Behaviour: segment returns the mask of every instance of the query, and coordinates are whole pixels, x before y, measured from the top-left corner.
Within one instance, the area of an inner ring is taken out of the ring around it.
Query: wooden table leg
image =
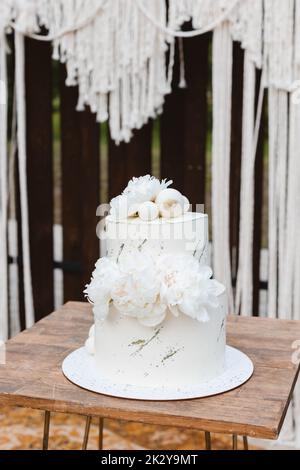
[[[232,449],[234,450],[238,450],[238,437],[235,433],[232,437]]]
[[[50,411],[45,411],[44,418],[44,427],[43,438],[42,449],[44,450],[48,450],[49,438],[50,420]]]
[[[84,437],[82,446],[82,450],[86,450],[87,448],[89,436],[90,429],[92,418],[91,416],[87,416],[86,419],[86,423]]]
[[[100,417],[99,420],[99,437],[98,446],[99,450],[103,450],[103,431],[104,419]]]
[[[248,440],[247,436],[243,436],[243,440],[244,450],[249,450],[248,441]]]
[[[206,450],[211,450],[211,433],[209,432],[205,432],[205,446]]]

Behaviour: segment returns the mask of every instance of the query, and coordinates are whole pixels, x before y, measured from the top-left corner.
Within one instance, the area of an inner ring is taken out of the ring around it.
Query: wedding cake
[[[99,373],[103,377],[115,384],[178,389],[208,381],[223,373],[225,358],[227,301],[225,287],[212,278],[212,272],[208,264],[208,217],[204,214],[189,211],[189,201],[177,190],[170,188],[172,182],[162,181],[148,175],[130,181],[124,192],[110,202],[110,214],[106,217],[101,235],[106,255],[97,261],[90,284],[86,287],[85,294],[93,306],[95,322],[91,329],[85,345],[86,351],[93,356]]]

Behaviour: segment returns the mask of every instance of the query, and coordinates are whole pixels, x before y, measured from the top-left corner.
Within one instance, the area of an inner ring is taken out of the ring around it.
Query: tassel
[[[26,123],[25,100],[25,87],[24,64],[24,37],[21,33],[15,32],[15,68],[16,90],[17,122],[17,137],[18,147],[19,169],[20,197],[21,212],[22,216],[21,228],[22,238],[23,260],[24,291],[25,301],[25,308],[26,328],[31,327],[34,323],[34,312],[31,273],[30,250],[29,231],[28,206],[27,193],[28,195],[27,182],[26,151]]]
[[[214,276],[227,287],[230,313],[233,313],[233,296],[231,274],[230,245],[229,228],[230,228],[229,215],[230,160],[231,120],[232,65],[232,40],[230,34],[228,23],[225,23],[214,30],[213,41],[213,138],[212,161],[212,217],[213,239],[213,256]]]
[[[0,341],[6,341],[8,338],[8,314],[8,267],[7,262],[8,258],[7,245],[7,208],[8,198],[7,175],[7,95],[7,74],[6,51],[6,40],[4,30],[0,30],[0,107],[1,111],[0,128]]]

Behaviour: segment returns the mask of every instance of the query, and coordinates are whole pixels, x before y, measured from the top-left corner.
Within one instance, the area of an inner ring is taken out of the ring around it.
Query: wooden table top
[[[241,387],[221,395],[205,398],[181,401],[159,402],[122,399],[101,395],[81,389],[67,380],[62,373],[61,366],[63,359],[76,348],[82,346],[93,321],[91,308],[87,303],[70,302],[36,324],[30,329],[19,334],[7,343],[6,364],[0,366],[0,401],[2,405],[20,406],[51,411],[89,415],[133,421],[176,426],[214,432],[236,434],[276,440],[279,434],[299,371],[299,365],[292,364],[292,343],[300,338],[300,322],[231,316],[228,320],[228,343],[248,354],[254,363],[255,370],[251,379]]]

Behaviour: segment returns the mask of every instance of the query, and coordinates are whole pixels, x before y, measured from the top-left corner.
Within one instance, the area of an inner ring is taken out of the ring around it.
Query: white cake
[[[143,221],[138,218],[134,218],[123,220],[118,220],[111,216],[106,217],[106,239],[105,248],[106,256],[117,259],[121,252],[126,252],[134,254],[136,251],[143,252],[141,251],[151,252],[153,256],[157,256],[163,253],[186,254],[192,254],[202,265],[206,265],[208,261],[208,218],[206,214],[188,212],[181,216],[176,218],[168,219],[159,218],[152,221]]]
[[[187,212],[186,201],[182,203],[178,194],[166,191],[163,186],[156,192],[162,196],[149,198],[149,192],[143,197],[147,200],[141,202],[139,195],[134,194],[130,203],[138,199],[138,207],[149,199],[158,205],[157,212],[153,204],[148,215],[149,219],[140,211],[143,221],[136,213],[121,217],[114,211],[105,219],[105,256],[96,265],[92,280],[85,292],[93,305],[95,321],[86,344],[86,350],[94,356],[99,374],[113,383],[162,388],[177,388],[197,385],[201,382],[210,380],[222,373],[225,359],[227,301],[225,288],[211,277],[211,270],[207,267],[208,253],[208,218],[204,214]],[[162,209],[158,202],[165,195],[171,196]],[[137,179],[138,183],[149,182],[149,176]],[[182,211],[178,206],[173,210],[175,204],[182,204]],[[166,212],[165,207],[172,208],[171,212]],[[116,206],[112,201],[112,210]]]

